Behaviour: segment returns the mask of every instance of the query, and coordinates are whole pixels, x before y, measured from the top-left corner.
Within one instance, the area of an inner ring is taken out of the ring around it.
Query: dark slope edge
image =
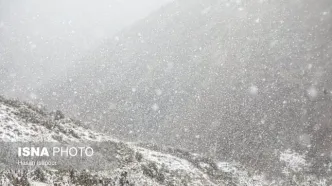
[[[171,3],[117,36],[94,53],[83,59],[76,69],[81,69],[78,73],[70,72],[63,82],[57,84],[43,99],[46,103],[57,105],[72,114],[98,124],[95,128],[132,140],[145,140],[180,147],[186,147],[194,151],[206,152],[214,157],[232,159],[259,170],[270,172],[275,175],[283,171],[278,157],[275,152],[290,148],[307,155],[312,163],[312,171],[319,176],[330,175],[326,168],[327,164],[331,162],[332,120],[331,82],[332,66],[331,60],[332,50],[332,2],[328,0],[316,1],[312,0],[292,1],[269,0],[253,1],[182,0]]]

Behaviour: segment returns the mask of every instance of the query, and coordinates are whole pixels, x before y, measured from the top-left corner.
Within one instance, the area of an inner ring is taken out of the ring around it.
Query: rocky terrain
[[[104,134],[92,131],[79,122],[65,117],[61,111],[55,111],[48,113],[44,108],[15,100],[10,100],[0,97],[0,132],[2,148],[0,161],[1,179],[1,185],[69,185],[103,185],[122,186],[147,185],[151,186],[164,185],[173,185],[220,186],[224,185],[245,186],[272,185],[290,185],[294,184],[311,185],[327,185],[330,178],[319,179],[308,173],[304,176],[304,169],[307,165],[305,158],[290,151],[281,153],[281,160],[285,162],[285,166],[288,176],[283,178],[274,177],[270,181],[264,174],[245,167],[235,162],[223,162],[183,150],[174,148],[143,143],[122,142]],[[32,166],[13,169],[8,163],[12,157],[8,157],[8,153],[4,150],[6,146],[14,146],[18,143],[23,144],[33,142],[50,142],[58,144],[68,144],[75,143],[88,144],[98,150],[98,156],[92,164],[97,165],[92,169],[82,169],[79,162],[74,162],[71,169],[59,166]],[[300,171],[300,175],[295,173]]]
[[[94,132],[82,126],[73,119],[65,118],[60,111],[54,112],[49,114],[39,108],[26,103],[22,103],[18,101],[0,98],[0,114],[1,140],[4,142],[16,143],[14,142],[34,142],[43,141],[61,143],[79,142],[88,144],[92,142],[106,142],[107,146],[101,147],[107,150],[107,154],[103,154],[98,160],[105,159],[108,163],[117,166],[104,170],[92,172],[85,170],[80,172],[72,170],[69,171],[63,170],[59,166],[56,171],[53,167],[32,167],[26,170],[6,170],[6,156],[2,156],[2,185],[6,184],[21,185],[35,184],[38,182],[48,184],[61,184],[70,183],[78,185],[99,185],[97,184],[108,185],[146,185],[217,185],[222,182],[210,178],[206,170],[186,160],[169,154],[165,154],[127,143],[121,142],[103,134]]]

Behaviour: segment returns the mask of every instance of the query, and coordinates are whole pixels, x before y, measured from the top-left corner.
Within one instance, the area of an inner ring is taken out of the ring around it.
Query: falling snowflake
[[[162,94],[162,90],[158,89],[156,89],[155,92],[157,96],[163,95]]]
[[[326,11],[321,14],[323,15],[328,15],[328,12]]]
[[[314,87],[310,87],[307,91],[308,95],[312,98],[313,98],[317,97],[318,93],[317,89]]]
[[[31,99],[35,100],[36,98],[37,100],[37,95],[33,93],[29,93],[31,94],[29,95]]]
[[[251,86],[249,89],[249,93],[252,95],[257,95],[258,93],[258,87],[256,86]]]
[[[151,108],[153,109],[151,110],[158,111],[159,109],[159,108],[158,104],[154,103],[156,104],[153,104]]]
[[[262,118],[261,120],[261,124],[265,124],[266,120],[266,118]]]

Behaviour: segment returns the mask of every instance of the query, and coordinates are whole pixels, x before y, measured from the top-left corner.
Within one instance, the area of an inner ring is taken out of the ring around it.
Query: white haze
[[[33,91],[51,79],[56,79],[63,74],[69,66],[71,66],[88,51],[92,50],[121,30],[138,20],[143,18],[159,8],[170,0],[100,0],[97,2],[90,0],[33,0],[29,1],[19,0],[0,0],[0,93],[10,97],[18,97],[22,99],[27,99]]]

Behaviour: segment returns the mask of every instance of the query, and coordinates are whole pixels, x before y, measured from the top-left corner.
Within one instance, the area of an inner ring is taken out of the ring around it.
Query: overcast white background
[[[31,92],[42,84],[46,82],[51,78],[55,78],[68,67],[74,64],[76,60],[84,56],[86,52],[92,50],[108,39],[112,38],[114,34],[131,25],[136,21],[145,17],[171,0],[100,0],[96,1],[88,0],[31,0],[27,1],[21,0],[0,0],[0,74],[1,78],[0,85],[0,93],[10,97],[26,98]]]

